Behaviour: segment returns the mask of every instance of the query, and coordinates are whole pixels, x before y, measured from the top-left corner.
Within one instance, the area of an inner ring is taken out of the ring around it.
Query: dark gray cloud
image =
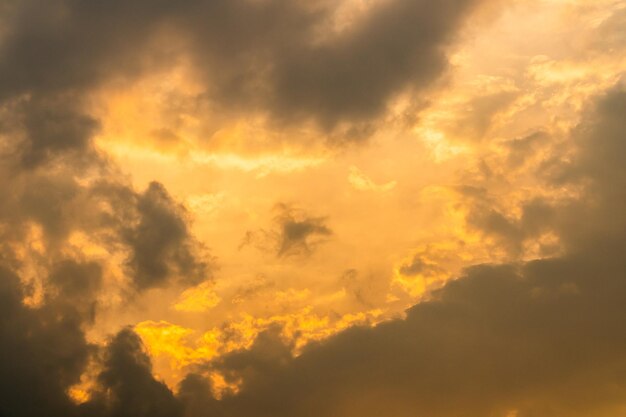
[[[191,235],[189,228],[190,219],[182,206],[174,201],[161,184],[152,183],[144,193],[136,192],[121,175],[117,167],[95,148],[92,141],[99,128],[99,122],[86,112],[86,93],[67,87],[46,90],[35,83],[16,96],[6,96],[0,104],[0,188],[3,198],[0,202],[0,234],[7,246],[2,256],[8,260],[16,246],[25,242],[33,226],[41,228],[41,239],[46,252],[36,262],[48,269],[69,246],[69,240],[75,232],[84,234],[113,253],[128,251],[129,276],[137,290],[166,285],[175,280],[180,283],[196,283],[209,275],[202,248]],[[71,10],[57,9],[63,19],[71,17]],[[71,2],[78,8],[83,2]],[[10,80],[2,79],[1,86]],[[56,4],[59,8],[62,2],[50,2]],[[38,12],[43,13],[48,5]]]
[[[326,224],[326,219],[321,217],[300,216],[289,208],[285,207],[282,212],[276,219],[278,226],[278,256],[286,256],[296,254],[310,254],[316,245],[320,243],[320,239],[326,238],[332,234],[331,230]]]
[[[520,214],[512,215],[498,205],[497,196],[489,193],[489,184],[510,181],[501,174],[494,174],[488,167],[482,171],[483,180],[476,185],[466,185],[456,188],[467,200],[468,215],[466,220],[470,226],[493,238],[512,255],[520,255],[523,244],[537,238],[543,233],[552,232],[561,238],[561,243],[567,250],[589,245],[599,238],[620,234],[626,226],[626,218],[622,214],[626,208],[626,177],[620,155],[624,154],[626,147],[623,139],[626,128],[622,116],[626,108],[626,95],[622,86],[617,86],[587,106],[580,124],[571,131],[567,138],[567,150],[562,144],[550,145],[550,138],[544,134],[536,134],[507,143],[510,150],[503,168],[513,173],[536,170],[534,175],[544,189],[554,191],[554,197],[549,194],[522,202],[518,208]],[[582,195],[576,197],[557,197],[565,186]],[[524,165],[525,161],[536,157],[538,152],[549,156],[533,164]],[[554,248],[546,247],[547,254]]]
[[[189,55],[206,83],[206,97],[219,109],[230,111],[248,110],[269,112],[274,119],[289,122],[314,121],[328,130],[340,123],[370,121],[383,113],[390,98],[405,89],[421,90],[429,86],[445,69],[447,63],[445,51],[465,16],[479,0],[443,0],[435,3],[423,0],[394,0],[377,3],[343,30],[333,33],[331,27],[337,5],[328,1],[252,0],[186,0],[175,3],[160,0],[128,2],[116,0],[103,5],[93,0],[54,0],[44,3],[34,0],[24,0],[4,10],[5,29],[0,41],[0,99],[35,94],[48,96],[86,91],[104,82],[129,79],[172,61],[183,53]]]
[[[100,123],[88,111],[88,99],[91,89],[106,81],[122,80],[140,73],[153,51],[158,55],[168,52],[148,47],[163,10],[155,1],[132,5],[126,2],[112,2],[103,7],[102,3],[78,0],[26,1],[2,2],[0,9],[0,155],[0,303],[2,311],[0,325],[0,416],[79,416],[79,410],[67,395],[67,389],[78,381],[97,349],[86,341],[84,331],[92,324],[98,309],[97,300],[107,283],[104,277],[107,262],[91,260],[71,243],[71,238],[78,232],[115,255],[128,254],[128,286],[138,290],[177,283],[190,283],[206,277],[206,264],[200,249],[188,230],[189,219],[180,205],[175,203],[160,184],[153,184],[143,194],[135,191],[108,160],[97,152],[92,142]],[[123,344],[120,337],[103,364],[111,371],[99,381],[122,402],[136,394],[127,394],[112,374],[128,364],[114,348]],[[164,394],[153,386],[155,392],[141,392],[153,399]],[[26,306],[23,302],[29,297],[40,300],[38,305]],[[163,399],[159,405],[165,415],[171,415],[172,408],[167,408]],[[154,249],[154,261],[145,253]],[[123,415],[111,405],[114,415]],[[129,378],[133,369],[128,365]]]
[[[555,169],[560,174],[556,177],[547,177],[555,186],[572,185],[584,187],[586,204],[570,204],[566,209],[559,211],[558,230],[571,248],[584,248],[598,244],[599,239],[615,239],[619,241],[626,226],[626,166],[620,156],[626,152],[626,142],[625,138],[626,122],[623,116],[626,109],[626,88],[618,86],[596,101],[584,116],[583,120],[573,133],[573,139],[577,146],[577,153],[567,160],[560,162],[560,167]]]
[[[137,196],[136,208],[138,216],[138,222],[130,227],[126,224],[119,225],[123,228],[123,238],[130,248],[131,252],[129,263],[136,285],[140,288],[146,288],[161,286],[173,277],[188,284],[196,284],[208,278],[209,274],[208,264],[199,255],[199,243],[192,238],[188,228],[187,214],[184,207],[174,201],[160,183],[152,182],[144,193]]]
[[[90,401],[80,406],[80,417],[173,417],[182,416],[182,405],[174,396],[164,383],[156,380],[152,374],[152,365],[144,349],[140,338],[130,329],[124,329],[113,338],[107,347],[102,370],[97,379],[97,387]]]
[[[99,127],[98,121],[83,112],[81,108],[84,104],[79,96],[74,93],[54,96],[31,96],[9,101],[4,107],[4,112],[0,116],[0,131],[4,130],[11,143],[10,151],[17,160],[18,168],[31,169],[50,161],[67,160],[83,165],[94,162],[96,154],[91,145],[91,140]]]
[[[1,37],[0,52],[1,59],[0,70],[0,98],[18,97],[24,94],[35,93],[49,96],[70,91],[77,92],[114,77],[123,77],[139,73],[148,55],[157,49],[147,51],[147,43],[154,34],[155,26],[161,22],[171,3],[163,1],[140,1],[131,3],[115,0],[107,3],[106,8],[101,2],[85,0],[53,0],[46,2],[35,0],[16,1],[14,7],[5,12],[6,26]]]
[[[421,90],[427,87],[444,71],[446,64],[445,48],[460,24],[460,20],[477,1],[449,0],[438,2],[394,0],[378,3],[340,33],[320,35],[323,29],[329,27],[334,9],[323,2],[304,3],[280,0],[253,3],[241,1],[217,1],[203,7],[209,12],[198,14],[196,22],[202,19],[203,24],[194,36],[197,56],[206,72],[212,89],[217,101],[261,108],[283,122],[313,120],[326,129],[331,129],[342,122],[364,122],[373,120],[384,111],[389,100],[404,89]],[[204,16],[210,16],[214,25],[204,25]]]
[[[279,114],[291,112],[302,116],[315,115],[323,125],[331,126],[342,120],[357,120],[371,118],[383,111],[389,98],[407,87],[422,89],[435,79],[445,67],[446,59],[442,48],[454,33],[460,18],[474,2],[460,0],[446,0],[435,3],[424,1],[394,1],[382,2],[371,9],[365,17],[337,38],[318,45],[297,45],[278,58],[279,65],[274,69],[274,81],[276,85],[276,103]]]
[[[89,362],[98,361],[100,349],[86,341],[84,329],[93,319],[93,306],[102,278],[101,266],[92,262],[80,263],[73,260],[64,260],[53,268],[48,279],[47,293],[43,303],[37,306],[25,306],[23,301],[27,295],[18,275],[5,267],[0,267],[0,379],[0,415],[20,417],[54,416],[81,417],[128,417],[151,416],[173,417],[182,415],[182,405],[162,382],[158,382],[152,375],[151,364],[138,336],[128,329],[124,329],[115,336],[103,352],[100,371],[90,401],[78,407],[69,397],[67,389],[78,383]]]
[[[79,178],[73,178],[72,168],[62,168],[60,172],[47,174],[40,171],[11,174],[4,181],[0,180],[0,188],[4,193],[5,198],[0,204],[0,220],[7,225],[0,232],[5,242],[19,245],[27,239],[31,225],[40,226],[42,233],[41,237],[46,251],[39,263],[48,269],[70,245],[69,240],[75,232],[86,234],[93,242],[101,245],[113,254],[127,255],[127,278],[135,289],[140,290],[174,284],[191,285],[211,278],[211,264],[208,252],[195,238],[189,229],[191,220],[184,207],[172,199],[161,183],[152,183],[141,194],[112,174],[109,178],[96,181],[90,184],[81,183]],[[6,249],[5,256],[9,256],[10,249]]]
[[[81,326],[85,319],[80,308],[75,308],[64,299],[68,287],[61,283],[59,296],[49,298],[47,303],[39,308],[31,308],[24,305],[22,301],[26,295],[19,278],[14,272],[4,267],[0,268],[0,415],[20,417],[50,415],[76,416],[74,406],[64,391],[71,385],[78,382],[90,356],[95,348],[86,342]],[[87,266],[82,279],[97,279],[98,272]],[[52,280],[57,282],[61,280],[52,276]],[[58,269],[55,274],[63,274]],[[69,293],[75,292],[71,288]]]
[[[504,416],[516,410],[519,416],[607,416],[622,406],[626,386],[621,377],[626,368],[622,352],[626,343],[623,333],[626,286],[623,279],[626,266],[614,250],[609,256],[597,256],[602,253],[577,254],[566,258],[529,263],[521,268],[511,265],[477,267],[433,295],[434,300],[413,307],[405,320],[389,322],[374,328],[354,328],[317,346],[310,347],[301,355],[285,364],[279,361],[272,366],[263,365],[245,372],[246,381],[239,395],[222,400],[224,415],[286,416],[293,415],[317,415],[376,416],[382,414],[448,416]]]
[[[496,240],[499,245],[509,253],[516,257],[521,253],[524,240],[528,237],[525,229],[520,219],[516,219],[497,206],[494,196],[490,195],[485,187],[461,186],[456,189],[466,200],[466,204],[469,210],[465,220],[468,226]]]
[[[626,221],[623,208],[626,168],[614,154],[624,146],[622,109],[626,100],[626,92],[618,88],[601,99],[571,136],[577,144],[577,158],[562,162],[569,182],[586,184],[585,198],[556,208],[558,216],[554,222],[567,247],[566,255],[523,263],[476,266],[432,294],[430,300],[411,307],[405,319],[394,320],[371,327],[355,327],[319,343],[310,344],[298,357],[291,356],[291,347],[283,344],[275,328],[262,333],[250,349],[230,353],[206,365],[222,372],[229,381],[243,380],[238,393],[215,399],[210,384],[198,374],[186,377],[176,396],[152,375],[151,366],[138,337],[128,329],[118,334],[107,347],[91,401],[82,406],[73,406],[64,391],[78,379],[92,350],[82,332],[83,315],[53,294],[41,308],[26,308],[21,302],[24,295],[17,275],[3,268],[0,283],[1,334],[0,389],[2,413],[9,415],[155,416],[331,416],[428,415],[437,417],[532,416],[610,417],[619,414],[625,405],[626,341],[626,261],[622,255],[626,244]],[[85,282],[98,283],[98,268],[88,263],[59,264],[50,276],[50,283],[69,297],[92,292],[93,285],[68,284],[69,277],[92,277]],[[568,234],[572,221],[587,224]],[[543,210],[539,205],[528,212]],[[535,213],[528,218],[546,217]]]
[[[97,307],[97,303],[96,299],[102,286],[103,280],[103,276],[102,265],[93,261],[83,262],[71,259],[66,259],[59,262],[51,268],[49,276],[46,282],[46,302],[51,300],[58,305],[62,304],[74,310],[86,323],[92,323],[95,319]]]
[[[253,245],[262,250],[268,250],[274,252],[278,257],[289,256],[309,256],[321,244],[325,242],[334,233],[327,225],[327,219],[323,217],[315,217],[303,210],[287,204],[278,203],[273,210],[277,213],[274,218],[274,226],[268,230],[262,229],[247,232],[240,247],[248,245]]]

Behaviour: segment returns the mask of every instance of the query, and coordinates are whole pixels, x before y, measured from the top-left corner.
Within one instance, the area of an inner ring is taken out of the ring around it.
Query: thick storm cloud
[[[573,257],[531,263],[520,268],[513,265],[476,267],[434,295],[434,300],[413,307],[405,320],[382,324],[375,328],[353,328],[319,346],[311,347],[295,360],[286,363],[272,359],[272,367],[265,363],[272,352],[267,349],[246,353],[262,357],[251,361],[243,374],[248,377],[239,395],[221,401],[225,415],[291,416],[327,415],[374,416],[393,411],[393,415],[471,416],[502,415],[516,411],[521,416],[544,415],[565,416],[611,415],[622,406],[626,387],[621,378],[626,366],[622,353],[626,342],[620,329],[624,327],[625,265],[614,252],[608,256],[591,260],[597,253],[587,253],[584,259]]]
[[[205,84],[206,96],[218,108],[230,111],[246,110],[268,112],[277,120],[291,122],[312,120],[325,128],[332,128],[341,122],[360,122],[375,118],[384,111],[389,100],[405,89],[420,90],[429,86],[446,68],[446,48],[461,24],[461,20],[478,1],[474,0],[446,0],[437,2],[397,0],[376,3],[346,27],[325,37],[320,36],[321,29],[332,27],[337,5],[326,1],[307,2],[284,0],[251,1],[247,0],[184,0],[175,4],[167,1],[101,2],[84,0],[56,0],[45,2],[27,0],[18,2],[4,12],[7,25],[0,43],[0,98],[8,99],[30,94],[53,96],[63,93],[85,91],[107,81],[131,79],[157,63],[171,62],[183,53],[189,55]]]
[[[73,303],[65,301],[65,293],[77,293],[76,288],[70,288],[53,276],[52,280],[56,282],[60,293],[38,309],[33,309],[23,305],[24,292],[18,276],[8,268],[2,267],[0,271],[0,349],[2,358],[0,362],[0,414],[4,416],[75,415],[75,405],[66,394],[66,390],[69,386],[78,382],[91,354],[95,348],[87,343],[81,327],[86,316],[81,310],[83,303],[77,303],[79,307],[75,308]],[[86,281],[98,280],[98,270],[87,266],[68,264],[56,270],[55,274],[64,274],[68,278],[82,279]]]

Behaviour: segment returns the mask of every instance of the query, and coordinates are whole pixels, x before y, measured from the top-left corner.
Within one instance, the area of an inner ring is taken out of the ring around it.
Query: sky
[[[179,0],[5,0],[0,3],[0,416],[10,417],[615,417],[626,416],[626,6],[625,0]]]

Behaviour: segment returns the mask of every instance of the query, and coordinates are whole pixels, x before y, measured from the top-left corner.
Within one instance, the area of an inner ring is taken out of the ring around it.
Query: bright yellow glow
[[[243,314],[240,320],[229,324],[224,328],[214,328],[199,335],[195,330],[163,321],[145,321],[136,325],[135,330],[141,338],[151,356],[156,359],[156,371],[170,386],[175,387],[184,375],[184,369],[189,366],[206,362],[219,355],[250,347],[260,332],[274,325],[279,325],[282,329],[281,335],[285,342],[294,346],[295,355],[308,343],[325,339],[340,331],[356,324],[375,323],[380,320],[382,313],[380,309],[353,314],[348,314],[337,319],[312,313],[311,308],[305,308],[304,310],[291,314],[273,316],[265,318],[256,318],[248,314]],[[237,390],[235,385],[227,384],[219,374],[211,374],[211,378],[219,383],[218,392]],[[161,359],[166,361],[167,365],[162,367]],[[161,370],[167,371],[162,375]]]
[[[172,366],[179,369],[197,360],[209,360],[217,354],[220,348],[215,332],[219,335],[219,331],[205,333],[201,338],[197,340],[195,348],[190,346],[190,338],[196,331],[163,321],[158,322],[146,321],[135,326],[135,330],[140,336],[151,354],[155,356],[165,356],[170,358]]]
[[[86,402],[89,401],[90,397],[89,392],[77,386],[72,386],[68,391],[68,395],[71,399],[73,401],[77,404],[81,404]]]
[[[176,311],[191,312],[203,312],[207,311],[219,303],[220,299],[214,291],[212,283],[207,282],[199,285],[197,287],[186,290],[182,293],[178,302],[173,307]]]

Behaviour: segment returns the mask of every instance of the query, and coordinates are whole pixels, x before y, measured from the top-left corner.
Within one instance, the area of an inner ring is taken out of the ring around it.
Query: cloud
[[[238,394],[219,400],[221,415],[317,415],[377,416],[382,414],[448,416],[530,416],[534,415],[573,416],[611,416],[623,409],[626,387],[621,376],[626,369],[622,353],[626,345],[622,330],[625,326],[626,270],[622,252],[626,239],[623,183],[626,179],[626,170],[616,154],[624,144],[622,108],[626,100],[626,93],[618,87],[599,100],[571,135],[577,143],[578,157],[572,162],[562,161],[569,166],[570,181],[586,183],[586,195],[570,204],[557,207],[552,226],[558,229],[568,249],[566,255],[521,263],[476,266],[468,269],[463,276],[433,292],[430,299],[411,308],[404,319],[383,323],[373,328],[355,327],[325,341],[308,347],[296,359],[270,355],[264,344],[234,355],[232,369],[244,379]],[[258,356],[266,359],[241,366],[240,358]],[[571,232],[573,222],[587,224]],[[561,217],[567,219],[562,223],[554,220]]]
[[[181,209],[157,183],[143,193],[138,193],[112,175],[107,183],[100,179],[92,183],[74,177],[73,167],[62,164],[54,166],[47,165],[49,172],[40,167],[17,172],[13,170],[0,181],[0,189],[5,197],[0,204],[2,246],[0,258],[0,309],[4,318],[0,322],[0,414],[19,417],[45,415],[79,416],[78,411],[67,391],[80,381],[89,364],[97,362],[97,347],[87,342],[85,331],[93,325],[100,311],[102,295],[111,296],[130,287],[134,294],[151,287],[178,284],[186,285],[208,277],[204,274],[210,270],[187,228],[188,219]],[[152,266],[134,260],[148,249],[154,250],[165,269],[152,276]],[[128,254],[129,271],[120,277],[122,281],[112,280],[110,274]],[[158,222],[166,238],[152,237],[141,229],[149,222]],[[93,256],[93,247],[105,255]],[[177,232],[169,235],[172,226]],[[166,415],[172,415],[164,408]]]
[[[396,0],[373,3],[365,12],[338,31],[332,29],[338,6],[326,1],[307,2],[282,0],[252,1],[247,0],[217,1],[188,0],[174,4],[165,1],[111,2],[106,8],[94,1],[53,0],[41,6],[38,1],[24,0],[4,10],[5,30],[0,42],[0,98],[15,98],[34,93],[48,97],[78,91],[85,92],[110,81],[131,80],[160,65],[187,55],[204,85],[204,96],[219,109],[229,112],[248,111],[269,113],[274,120],[291,124],[312,121],[324,129],[332,129],[342,123],[367,123],[384,113],[390,99],[405,89],[419,91],[426,89],[440,76],[447,66],[446,50],[468,12],[480,2],[476,0],[444,0],[439,2]]]
[[[83,112],[80,108],[80,97],[70,94],[57,96],[43,97],[32,96],[10,102],[4,122],[18,141],[15,151],[19,154],[19,161],[22,168],[31,169],[46,162],[62,158],[71,158],[75,161],[84,162],[86,158],[95,159],[95,152],[91,147],[91,138],[97,132],[99,125],[98,121]]]
[[[543,132],[535,132],[531,134],[520,138],[513,139],[505,144],[508,149],[508,164],[514,168],[516,168],[524,164],[533,154],[542,142],[547,142],[550,138]]]
[[[119,1],[111,2],[106,8],[94,1],[55,0],[41,4],[36,1],[27,0],[14,3],[14,7],[5,11],[6,28],[1,39],[0,54],[2,61],[0,68],[0,98],[15,97],[34,92],[38,94],[51,95],[69,91],[78,91],[90,88],[112,77],[123,77],[137,73],[142,67],[144,55],[137,51],[146,45],[167,8],[164,2],[141,1],[132,5]]]
[[[381,305],[388,293],[389,281],[381,279],[379,275],[383,275],[378,271],[361,271],[354,269],[348,269],[340,276],[340,282],[346,294],[357,303],[370,309],[374,308],[378,305]]]
[[[300,214],[285,205],[280,207],[281,213],[275,218],[278,225],[278,256],[285,256],[295,254],[308,254],[321,242],[318,240],[332,235],[332,231],[326,224],[326,219],[319,217],[311,217]]]
[[[556,217],[530,214],[541,207],[527,208],[527,218],[552,218],[552,227],[559,231],[568,251],[565,255],[525,262],[472,266],[459,278],[434,291],[428,300],[409,309],[405,319],[393,320],[371,327],[354,327],[324,341],[307,346],[298,357],[292,358],[268,332],[251,348],[221,358],[219,366],[232,380],[243,379],[238,392],[216,402],[204,388],[204,398],[196,390],[194,403],[212,404],[213,415],[298,416],[377,416],[381,415],[480,416],[613,416],[623,411],[626,388],[622,376],[626,369],[623,353],[626,342],[622,329],[626,326],[626,264],[622,255],[626,239],[625,193],[626,169],[618,156],[623,145],[625,91],[618,86],[590,107],[582,123],[571,134],[577,145],[577,158],[564,162],[570,183],[585,186],[583,197],[554,208]],[[192,375],[183,385],[185,395],[191,395],[189,389],[196,377]],[[204,415],[198,408],[191,408],[192,416]]]
[[[327,219],[323,217],[315,217],[303,210],[280,202],[275,207],[274,227],[269,230],[248,231],[240,247],[252,244],[262,250],[270,250],[275,252],[278,257],[299,256],[306,256],[312,254],[315,249],[329,238],[334,233],[327,225]]]
[[[67,259],[58,263],[52,268],[47,281],[48,292],[48,296],[56,297],[56,303],[65,303],[76,311],[86,322],[93,322],[95,319],[97,303],[97,296],[102,286],[103,276],[102,266],[95,262],[83,262]]]
[[[137,196],[136,207],[139,221],[129,228],[126,224],[121,225],[123,238],[132,251],[128,263],[132,271],[135,284],[141,289],[160,286],[174,278],[189,284],[197,284],[209,277],[208,264],[198,256],[198,243],[190,236],[184,207],[174,201],[160,183],[152,182],[143,194]]]
[[[62,259],[69,250],[74,251],[71,240],[77,234],[84,234],[89,241],[88,245],[100,247],[111,255],[118,254],[127,256],[127,277],[136,289],[141,290],[174,284],[194,285],[211,277],[210,259],[205,248],[194,238],[189,229],[190,219],[184,208],[173,200],[161,184],[153,183],[142,193],[137,192],[113,175],[106,179],[102,178],[92,183],[81,183],[81,178],[73,178],[73,167],[62,166],[59,173],[45,174],[39,171],[14,174],[9,176],[6,182],[0,184],[5,196],[4,201],[0,205],[0,216],[7,226],[2,232],[6,242],[12,244],[14,248],[25,244],[29,231],[33,227],[41,228],[42,257],[39,262],[46,268],[57,259]],[[7,248],[5,255],[15,250]]]
[[[173,417],[182,416],[182,405],[173,395],[164,383],[156,380],[152,374],[152,367],[150,359],[145,352],[139,337],[131,329],[123,329],[110,341],[105,353],[104,368],[97,377],[97,387],[90,401],[80,406],[80,416],[89,417],[95,416],[104,417],[108,416],[125,417],[146,417],[150,416],[161,417]]]
[[[3,413],[18,416],[43,415],[123,416],[127,415],[188,416],[271,416],[314,415],[378,416],[382,414],[449,416],[530,416],[534,415],[611,417],[623,409],[626,338],[622,331],[625,326],[626,270],[622,250],[626,241],[626,220],[622,210],[626,169],[614,153],[623,147],[622,107],[626,101],[626,92],[618,88],[602,97],[572,134],[577,144],[577,159],[563,162],[570,182],[585,182],[587,197],[558,209],[566,224],[571,220],[588,224],[575,233],[562,232],[569,252],[562,256],[526,262],[472,267],[456,280],[433,292],[430,299],[409,309],[405,318],[384,322],[375,327],[355,327],[304,348],[300,356],[292,357],[291,348],[280,340],[279,329],[263,332],[251,348],[230,353],[209,364],[232,382],[240,381],[239,390],[218,400],[212,397],[210,384],[190,374],[181,385],[178,397],[152,375],[151,365],[136,334],[126,328],[108,344],[92,399],[81,406],[72,405],[64,392],[77,381],[91,352],[81,330],[82,316],[59,296],[34,309],[25,307],[18,276],[3,268],[0,292],[3,320],[0,324],[3,351],[0,374]],[[90,293],[90,287],[70,285],[56,275],[93,276],[97,283],[98,268],[88,264],[61,264],[50,279],[67,296]]]
[[[206,278],[211,267],[190,231],[188,215],[160,183],[151,182],[145,191],[136,191],[92,145],[100,123],[88,111],[89,94],[103,83],[131,79],[146,70],[156,57],[177,57],[176,44],[188,52],[205,85],[204,98],[230,111],[266,111],[277,121],[295,124],[311,120],[328,131],[344,123],[368,123],[384,113],[388,101],[405,89],[424,90],[446,69],[446,47],[474,2],[467,0],[422,1],[392,0],[375,4],[348,26],[323,38],[318,30],[330,21],[334,10],[329,4],[281,0],[249,1],[124,1],[26,0],[1,7],[3,26],[0,35],[0,105],[1,118],[0,217],[0,415],[18,416],[120,417],[287,416],[519,416],[613,417],[625,409],[626,273],[623,250],[626,245],[626,203],[625,132],[626,92],[619,86],[600,98],[569,136],[576,152],[544,161],[553,171],[536,174],[552,192],[564,187],[580,194],[556,202],[546,197],[523,201],[516,214],[499,206],[483,188],[474,185],[460,188],[472,207],[467,221],[513,253],[548,229],[560,237],[566,254],[534,260],[475,266],[410,309],[405,318],[391,320],[374,327],[355,327],[304,348],[296,358],[275,327],[260,334],[250,348],[233,352],[205,365],[239,386],[237,391],[216,400],[211,385],[199,375],[189,375],[175,394],[153,374],[152,365],[136,333],[124,328],[101,350],[87,341],[86,332],[97,314],[98,296],[108,285],[109,264],[120,260],[124,282],[136,292],[172,284],[193,285]],[[261,234],[277,256],[308,255],[333,234],[325,219],[279,204],[273,228]],[[91,361],[101,367],[88,401],[78,406],[69,399],[68,389],[77,383]],[[345,275],[345,289],[364,305],[376,296],[354,270]],[[533,150],[532,141],[516,144],[506,169],[520,167]],[[437,271],[417,256],[399,269],[410,275]],[[493,115],[508,102],[501,96],[471,104]],[[490,120],[476,119],[471,127],[480,136]],[[94,247],[108,256],[92,256]],[[486,177],[499,173],[485,168]]]
[[[71,385],[78,382],[85,366],[94,349],[86,340],[81,327],[84,320],[80,307],[74,308],[72,303],[64,298],[66,293],[71,297],[74,289],[62,284],[58,286],[60,292],[58,296],[50,298],[44,307],[34,309],[26,306],[22,302],[25,295],[20,279],[14,272],[5,267],[0,267],[0,349],[1,353],[0,366],[0,414],[19,417],[42,415],[74,415],[74,405],[64,392]],[[67,264],[66,268],[83,268],[84,279],[97,278],[97,271],[89,267]],[[58,283],[58,279],[53,275],[50,279]],[[58,268],[55,274],[62,273]]]
[[[434,294],[434,300],[412,307],[405,320],[389,322],[373,328],[353,328],[317,346],[311,347],[298,357],[284,364],[277,362],[245,373],[246,379],[238,395],[222,400],[226,415],[346,415],[373,416],[391,412],[397,415],[425,414],[439,416],[465,415],[469,416],[502,415],[515,411],[520,415],[602,415],[602,408],[614,410],[623,405],[622,398],[626,388],[619,376],[625,367],[621,352],[626,342],[619,329],[623,327],[625,287],[621,279],[625,268],[615,259],[589,259],[592,253],[585,259],[568,258],[530,263],[519,270],[511,265],[478,267]],[[605,272],[600,278],[594,271],[601,267]]]
[[[448,41],[472,2],[452,0],[434,3],[422,1],[396,1],[382,2],[372,7],[365,17],[334,39],[318,45],[305,44],[296,48],[288,48],[286,53],[278,58],[279,65],[273,70],[276,95],[275,100],[277,110],[294,115],[305,115],[314,114],[323,125],[332,126],[343,119],[360,120],[375,116],[384,110],[386,102],[395,94],[407,87],[423,89],[433,82],[446,66],[446,59],[442,48]]]
[[[371,191],[384,192],[389,191],[395,188],[397,184],[397,181],[390,181],[384,184],[377,184],[356,167],[351,165],[350,170],[348,177],[348,181],[355,189],[363,191]]]
[[[442,272],[441,268],[437,266],[437,265],[426,260],[419,254],[416,254],[410,262],[402,265],[399,270],[401,274],[409,276],[422,275],[426,276],[430,275],[434,275],[438,274]]]

